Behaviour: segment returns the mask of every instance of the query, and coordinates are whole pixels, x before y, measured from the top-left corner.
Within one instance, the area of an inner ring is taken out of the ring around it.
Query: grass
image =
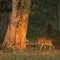
[[[0,60],[60,60],[60,51],[42,51],[38,52],[37,53],[35,52],[23,52],[11,53],[6,53],[0,54]]]

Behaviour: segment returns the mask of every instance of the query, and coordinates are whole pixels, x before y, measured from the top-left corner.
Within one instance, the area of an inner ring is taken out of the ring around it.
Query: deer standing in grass
[[[40,48],[41,51],[43,47],[47,48],[48,45],[50,51],[51,49],[52,51],[52,47],[54,51],[54,47],[55,48],[53,44],[53,40],[45,38],[46,37],[43,37],[39,38],[35,43],[41,47]],[[40,46],[40,45],[41,45],[42,46]]]

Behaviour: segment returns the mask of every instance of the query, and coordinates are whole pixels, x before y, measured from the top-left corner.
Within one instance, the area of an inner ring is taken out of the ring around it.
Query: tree
[[[30,9],[31,1],[29,0],[12,0],[12,11],[10,19],[8,26],[6,35],[4,40],[2,44],[2,47],[5,48],[12,48],[14,50],[19,50],[27,48],[26,47],[26,36],[27,30],[28,20]]]

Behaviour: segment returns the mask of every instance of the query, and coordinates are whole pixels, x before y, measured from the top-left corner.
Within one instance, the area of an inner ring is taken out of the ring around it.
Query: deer
[[[48,45],[50,51],[51,49],[52,51],[52,47],[54,51],[54,47],[55,48],[53,44],[53,40],[52,39],[48,39],[44,37],[40,37],[42,38],[37,39],[35,43],[36,44],[39,46],[40,46],[40,50],[42,50],[43,47],[47,48]]]

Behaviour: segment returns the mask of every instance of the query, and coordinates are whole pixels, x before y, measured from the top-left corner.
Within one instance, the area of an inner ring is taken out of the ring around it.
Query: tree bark
[[[13,50],[21,50],[26,48],[26,33],[27,33],[28,17],[29,17],[29,8],[30,8],[30,3],[27,2],[27,3],[24,2],[28,0],[21,0],[21,1],[18,0],[12,0],[12,14],[11,14],[11,18],[10,19],[12,20],[9,22],[8,29],[7,29],[7,33],[6,33],[5,39],[2,45],[3,48],[12,48]],[[24,9],[22,5],[22,3],[26,5],[24,5]],[[19,2],[20,2],[20,6],[19,6]],[[27,12],[25,11],[27,9]],[[20,10],[17,9],[19,8]],[[26,8],[26,7],[28,7]],[[29,4],[29,5],[28,5]],[[23,8],[23,9],[22,8]],[[21,13],[22,12],[22,13]]]

